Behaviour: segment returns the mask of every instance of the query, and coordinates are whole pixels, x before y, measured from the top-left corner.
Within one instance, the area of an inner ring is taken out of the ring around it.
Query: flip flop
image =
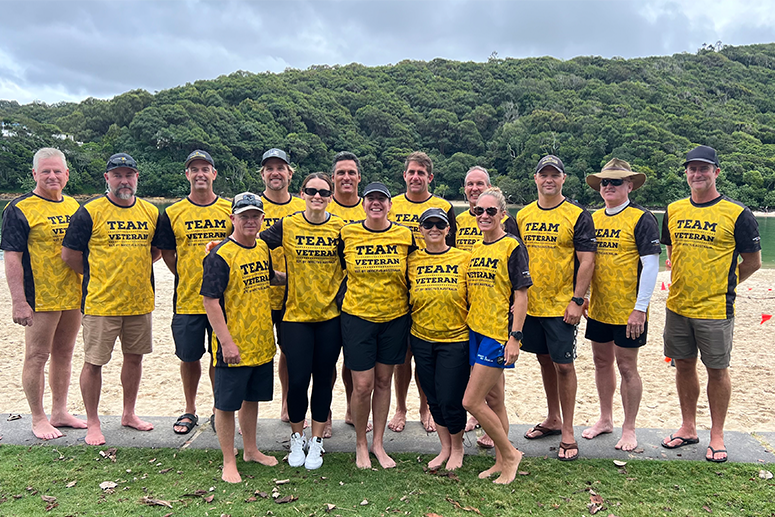
[[[558,460],[563,461],[575,461],[579,456],[579,450],[578,443],[574,441],[570,443],[562,442],[560,444],[560,450],[566,451],[566,455],[568,450],[576,450],[577,452],[575,456],[569,457],[560,457],[558,453]]]
[[[715,456],[718,453],[727,453],[727,449],[715,449],[708,445],[708,448],[712,453],[711,457],[705,457],[706,461],[717,463],[723,463],[727,461],[728,455],[720,459],[716,459]]]
[[[196,415],[189,413],[181,414],[173,425],[173,431],[177,434],[185,435],[189,433],[198,423],[198,418]],[[185,431],[179,431],[175,429],[175,426],[185,427]],[[184,421],[184,419],[188,419],[188,421]]]
[[[557,435],[562,434],[562,429],[551,429],[543,426],[539,423],[532,428],[527,431],[524,435],[525,438],[531,440],[540,439],[549,436]],[[528,435],[533,432],[537,432],[542,433],[536,436],[530,436]]]
[[[695,444],[699,443],[699,438],[686,438],[678,436],[671,434],[667,443],[663,441],[661,443],[662,447],[669,449],[676,449],[688,445]],[[670,441],[671,442],[675,440],[680,440],[680,443],[676,445],[669,445]]]

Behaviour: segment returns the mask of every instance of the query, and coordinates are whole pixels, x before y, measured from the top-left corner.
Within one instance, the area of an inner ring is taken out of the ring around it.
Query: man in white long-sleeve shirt
[[[658,258],[661,251],[657,221],[651,212],[629,200],[629,193],[641,187],[646,179],[645,174],[633,172],[627,162],[614,158],[605,165],[601,172],[587,176],[586,181],[590,187],[600,192],[606,208],[593,214],[596,232],[597,248],[595,260],[596,266],[591,285],[591,295],[588,302],[588,323],[585,337],[591,340],[595,369],[595,376],[601,410],[599,421],[581,433],[584,438],[591,439],[601,434],[613,432],[612,404],[616,387],[615,362],[621,375],[621,393],[625,418],[622,427],[622,436],[614,448],[630,451],[637,447],[635,423],[642,394],[642,383],[637,367],[638,349],[646,343],[648,324],[648,307],[655,285],[659,266]]]

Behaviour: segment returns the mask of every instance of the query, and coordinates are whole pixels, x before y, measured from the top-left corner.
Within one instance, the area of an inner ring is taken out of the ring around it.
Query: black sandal
[[[178,417],[176,421],[173,425],[173,431],[177,434],[185,435],[189,433],[198,423],[198,418],[196,415],[189,413],[185,413]],[[185,427],[185,431],[179,431],[175,428],[176,426]],[[183,421],[187,419],[189,421]]]

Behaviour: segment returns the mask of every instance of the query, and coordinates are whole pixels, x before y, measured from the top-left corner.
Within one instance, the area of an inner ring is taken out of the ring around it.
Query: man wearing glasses
[[[109,158],[104,176],[108,186],[106,195],[85,203],[73,216],[63,241],[62,258],[75,272],[83,275],[83,320],[84,364],[80,379],[80,385],[87,416],[87,432],[85,440],[88,445],[100,445],[105,443],[98,412],[102,381],[102,366],[109,362],[116,339],[120,338],[123,355],[121,378],[123,390],[123,409],[121,425],[143,431],[152,431],[153,425],[140,419],[134,412],[142,374],[143,355],[152,352],[152,312],[155,307],[152,264],[161,255],[155,244],[155,235],[158,227],[159,211],[155,206],[135,196],[139,173],[135,160],[128,154],[118,153]]]
[[[657,278],[660,251],[658,224],[655,217],[646,209],[630,201],[629,194],[642,186],[646,180],[646,174],[633,172],[626,161],[614,158],[605,165],[600,173],[587,175],[586,182],[591,188],[599,192],[606,207],[593,213],[597,244],[594,273],[591,285],[591,296],[587,302],[588,314],[585,338],[591,340],[597,389],[600,401],[600,419],[591,427],[582,432],[583,438],[592,439],[601,434],[613,432],[613,398],[616,387],[615,362],[621,376],[621,392],[624,414],[621,438],[614,447],[631,452],[637,445],[635,423],[642,394],[642,384],[637,365],[639,348],[646,344],[648,308]]]
[[[185,400],[185,410],[173,425],[173,431],[178,434],[187,434],[197,425],[196,396],[201,374],[201,359],[206,351],[211,352],[209,344],[212,337],[212,329],[207,319],[199,289],[202,283],[202,261],[206,254],[205,245],[211,241],[222,241],[231,233],[232,225],[229,216],[231,209],[229,202],[217,196],[213,190],[213,182],[217,176],[213,159],[205,150],[194,150],[187,158],[185,164],[185,175],[191,186],[187,197],[169,206],[161,216],[158,237],[158,246],[162,251],[162,258],[175,277],[175,294],[173,298],[173,315],[171,327],[175,346],[175,354],[181,360],[180,372]],[[212,384],[214,370],[210,360],[209,375]]]
[[[406,185],[406,193],[396,196],[392,201],[392,207],[388,215],[390,220],[407,227],[411,230],[418,248],[425,249],[425,242],[419,230],[419,217],[428,208],[439,208],[447,213],[450,223],[450,231],[447,237],[447,245],[455,246],[456,225],[454,209],[449,201],[429,193],[429,186],[433,178],[433,165],[429,156],[422,152],[413,152],[406,159],[403,175]],[[407,408],[406,401],[412,374],[412,352],[409,346],[405,362],[395,368],[396,413],[387,425],[393,432],[401,432],[405,428]],[[427,400],[420,386],[419,380],[415,378],[420,398],[420,416],[422,424],[427,432],[435,432],[435,425],[427,404]]]
[[[719,193],[715,183],[721,171],[716,151],[709,146],[698,146],[687,154],[684,168],[691,196],[668,205],[663,221],[661,242],[667,246],[668,257],[672,260],[671,279],[672,283],[667,301],[664,337],[664,354],[676,361],[676,385],[682,413],[682,426],[662,442],[663,447],[673,449],[699,442],[696,427],[697,402],[700,390],[697,368],[698,350],[708,376],[707,391],[711,420],[710,442],[706,452],[706,460],[719,463],[727,461],[723,430],[731,393],[731,382],[728,370],[733,340],[734,320],[734,303],[737,284],[750,277],[761,265],[760,238],[756,219],[747,207]]]
[[[563,462],[578,459],[579,449],[574,437],[573,420],[577,383],[574,361],[576,357],[576,329],[582,315],[582,305],[595,268],[595,232],[591,214],[561,194],[566,175],[563,162],[555,155],[547,155],[539,161],[534,176],[539,199],[517,212],[517,226],[530,258],[530,273],[534,284],[528,291],[528,309],[523,331],[522,350],[536,354],[540,366],[548,407],[548,417],[525,433],[526,439],[536,439],[558,434],[562,435],[557,458]]]

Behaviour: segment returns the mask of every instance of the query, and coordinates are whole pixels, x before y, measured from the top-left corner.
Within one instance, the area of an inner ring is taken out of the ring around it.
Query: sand
[[[775,431],[775,370],[770,363],[774,353],[773,320],[761,324],[762,314],[775,314],[775,269],[761,270],[738,288],[735,339],[731,369],[733,393],[725,428],[740,431]],[[175,356],[170,330],[173,277],[160,261],[156,265],[156,309],[154,313],[154,352],[145,358],[137,410],[140,415],[176,416],[184,411],[184,401],[179,379],[179,362]],[[646,428],[677,428],[680,424],[680,414],[674,379],[675,370],[666,363],[662,351],[662,333],[667,290],[661,290],[662,283],[669,284],[669,272],[660,272],[652,304],[648,342],[641,351],[639,360],[644,389],[637,426]],[[0,372],[1,399],[0,413],[30,413],[21,387],[24,341],[24,329],[12,322],[10,296],[5,282],[4,273],[0,272],[0,324],[3,346],[7,353],[6,362]],[[507,372],[506,399],[512,423],[532,424],[541,421],[547,409],[537,361],[531,354],[522,353],[515,369]],[[589,341],[583,339],[584,322],[579,330],[577,368],[578,386],[575,425],[591,425],[597,420],[599,409],[594,380],[594,369]],[[114,353],[113,360],[103,369],[103,387],[99,413],[109,415],[121,414],[120,353]],[[69,407],[76,415],[85,413],[77,380],[83,361],[83,345],[79,334],[74,356],[69,402]],[[707,378],[700,367],[702,390],[698,413],[698,427],[708,430],[710,419],[704,387]],[[205,377],[199,388],[199,416],[205,418],[211,414],[210,383]],[[345,401],[342,383],[338,381],[334,393],[333,414],[335,419],[344,419]],[[259,417],[279,417],[279,381],[275,382],[275,401],[261,404]],[[419,420],[415,384],[410,387],[409,420]],[[618,392],[615,398],[615,425],[620,426],[623,418]],[[50,410],[50,394],[46,388],[45,404]]]

